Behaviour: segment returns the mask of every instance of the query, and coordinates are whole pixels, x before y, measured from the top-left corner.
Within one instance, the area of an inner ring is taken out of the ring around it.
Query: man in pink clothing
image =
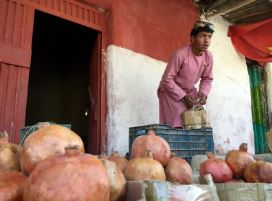
[[[159,104],[160,124],[167,124],[172,127],[182,127],[183,125],[181,117],[181,114],[189,108],[191,108],[195,105],[202,105],[206,104],[206,100],[210,90],[213,78],[212,74],[213,60],[212,52],[208,51],[208,47],[210,46],[212,35],[214,31],[212,24],[204,21],[197,21],[195,24],[191,32],[191,45],[181,47],[174,52],[166,68],[157,91],[159,99]],[[199,90],[194,86],[200,80]]]

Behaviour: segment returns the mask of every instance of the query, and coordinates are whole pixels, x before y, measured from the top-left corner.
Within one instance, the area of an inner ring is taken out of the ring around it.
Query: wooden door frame
[[[98,77],[98,102],[97,115],[98,119],[97,124],[97,130],[95,134],[98,140],[98,144],[96,152],[101,153],[106,151],[106,141],[107,135],[106,130],[106,114],[107,110],[106,89],[106,79],[105,62],[106,58],[105,54],[106,42],[105,35],[106,37],[105,20],[105,12],[93,7],[88,4],[87,0],[59,0],[59,5],[49,4],[51,5],[46,4],[50,1],[43,1],[44,5],[40,2],[35,2],[28,0],[12,0],[28,6],[33,9],[32,24],[32,32],[33,32],[35,9],[73,22],[95,30],[101,33],[101,50],[99,54],[100,61],[98,67],[99,76]]]

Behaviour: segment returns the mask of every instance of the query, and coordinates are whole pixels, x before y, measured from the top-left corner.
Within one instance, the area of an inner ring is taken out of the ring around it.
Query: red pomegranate
[[[26,174],[30,174],[34,168],[39,162],[48,157],[54,155],[60,155],[65,153],[65,147],[71,145],[76,145],[80,147],[80,152],[84,153],[84,146],[81,138],[75,133],[69,129],[63,126],[57,125],[48,125],[50,126],[45,126],[37,130],[27,137],[24,143],[21,158],[21,162],[23,170]]]
[[[109,160],[115,162],[118,168],[120,168],[121,171],[123,171],[128,161],[125,157],[120,156],[118,152],[116,151],[112,153],[108,159]]]
[[[8,138],[8,134],[5,130],[4,132],[0,132],[0,145],[3,144],[7,144],[9,139]]]
[[[105,167],[104,166],[101,161],[94,156],[89,154],[82,154],[77,146],[66,147],[66,151],[64,155],[52,156],[40,162],[32,172],[26,183],[23,198],[24,201],[37,201],[37,197],[39,201],[79,201],[109,201],[109,182]]]
[[[96,156],[98,157],[96,158],[108,160],[108,158],[107,154],[103,152],[104,153],[102,153]]]
[[[17,145],[8,143],[6,144],[0,144],[0,171],[2,171],[11,170],[20,171],[20,147]]]
[[[155,132],[153,130],[149,130],[147,135],[139,136],[135,139],[132,145],[131,152],[131,156],[132,158],[141,157],[145,156],[146,151],[151,151],[153,155],[153,158],[158,161],[164,166],[167,164],[170,159],[170,148],[168,142],[161,137],[160,136],[156,136]]]
[[[21,148],[19,145],[11,143],[8,142],[9,137],[7,132],[5,130],[4,132],[0,132],[0,171],[13,170],[20,171],[20,160]]]
[[[248,148],[247,143],[241,143],[239,147],[239,151],[247,152],[248,150]]]
[[[247,182],[272,183],[272,163],[261,161],[257,161],[255,162],[251,162],[246,168],[244,173],[244,177],[246,181]]]
[[[27,179],[27,177],[23,175],[23,174],[16,171],[3,171],[5,172],[0,172],[0,200],[3,201],[22,201],[24,188],[25,183]]]
[[[239,150],[232,150],[227,153],[225,160],[229,166],[230,166],[233,172],[234,177],[237,178],[242,178],[244,174],[245,169],[249,163],[255,161],[252,155],[247,152],[247,143],[242,143],[239,148]]]
[[[115,162],[104,159],[101,159],[106,169],[109,180],[110,192],[110,201],[123,201],[125,197],[126,189],[126,180],[120,168],[119,169],[115,163]]]
[[[200,175],[203,176],[206,174],[211,174],[213,178],[214,182],[218,183],[222,183],[228,181],[232,179],[233,175],[231,168],[228,165],[223,159],[216,159],[212,153],[207,153],[208,159],[200,164]]]
[[[152,154],[152,153],[148,151],[147,150],[146,155],[147,156],[134,158],[128,161],[124,170],[124,174],[127,181],[145,180],[149,179],[160,180],[165,181],[166,179],[164,169],[161,163],[153,159]]]
[[[167,181],[173,182],[177,182],[183,184],[191,184],[192,180],[192,169],[188,162],[182,158],[176,157],[174,153],[172,153],[171,156],[171,158],[169,162],[165,168],[166,177]]]

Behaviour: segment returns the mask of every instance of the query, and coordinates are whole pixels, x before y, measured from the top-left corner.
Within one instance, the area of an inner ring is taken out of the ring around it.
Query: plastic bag
[[[192,185],[172,185],[171,188],[172,201],[214,201],[218,200],[216,196],[214,194],[211,189],[204,189],[204,188],[203,184],[200,188],[200,186]]]

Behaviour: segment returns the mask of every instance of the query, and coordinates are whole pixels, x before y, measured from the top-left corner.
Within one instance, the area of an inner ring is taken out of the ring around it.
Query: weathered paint
[[[106,130],[106,87],[104,63],[105,39],[105,13],[99,11],[94,8],[74,0],[2,0],[0,3],[0,62],[1,66],[0,77],[0,83],[1,87],[0,94],[1,99],[0,116],[0,130],[7,130],[11,135],[11,142],[19,142],[19,131],[24,125],[27,91],[28,79],[31,56],[32,35],[34,20],[34,10],[39,10],[91,28],[99,32],[99,38],[98,42],[101,53],[98,54],[102,62],[95,62],[100,65],[97,71],[97,86],[98,98],[97,103],[98,119],[96,127],[96,132],[91,135],[97,135],[99,142],[97,146],[97,152],[105,151]]]
[[[191,1],[185,0],[173,0],[169,1],[161,0],[116,0],[112,9],[112,14],[113,22],[110,29],[112,32],[109,39],[110,43],[115,45],[120,46],[151,57],[157,59],[164,61],[168,61],[169,54],[181,44],[189,43],[189,32],[196,19],[200,18],[198,8],[191,3]]]
[[[6,130],[9,134],[9,140],[15,142],[19,142],[18,128],[24,127],[25,108],[27,93],[27,88],[29,72],[28,68],[21,67],[15,66],[10,64],[0,63],[0,120],[0,130]]]
[[[105,5],[110,10],[108,14],[108,44],[117,45],[108,47],[107,54],[109,77],[108,82],[109,110],[108,120],[109,140],[109,151],[116,149],[125,153],[128,149],[128,127],[158,122],[158,105],[155,91],[166,63],[163,63],[178,46],[189,42],[189,30],[198,15],[197,8],[192,5],[191,1],[183,0],[172,0],[171,2],[163,0],[127,0],[116,0],[111,2],[103,0],[92,0]],[[223,151],[236,145],[234,139],[238,145],[241,141],[248,140],[252,151],[253,138],[249,123],[251,117],[248,79],[245,72],[245,63],[244,58],[236,54],[226,35],[228,23],[216,21],[216,27],[224,29],[223,36],[218,34],[211,48],[216,54],[221,55],[215,62],[215,91],[211,93],[208,104],[209,114],[214,125],[215,142]],[[88,12],[84,12],[85,8],[89,6],[72,1],[77,5],[65,4],[69,1],[37,0],[5,0],[0,2],[2,10],[8,10],[17,3],[21,5],[29,5],[30,17],[35,8],[86,26],[94,27],[99,31],[99,14],[89,18]],[[105,101],[106,91],[106,73],[102,65],[101,72],[100,92],[102,97],[100,111],[102,115],[106,113]],[[5,12],[0,12],[0,35],[4,32],[3,27],[14,28],[12,21],[8,21],[3,17],[7,16]],[[4,86],[2,91],[5,91],[10,82],[2,80],[3,65],[13,66],[9,63],[1,63],[0,79],[0,87]],[[31,46],[31,34],[27,34],[27,30],[32,32],[32,28],[14,29],[22,31],[22,39],[30,40],[27,44]],[[1,105],[0,118],[8,119],[13,115],[4,112],[5,105]],[[136,73],[137,77],[131,77],[138,79],[134,87],[127,87],[132,79],[124,79]],[[105,32],[102,32],[102,58],[104,63],[105,37]],[[8,128],[14,125],[13,120],[8,120],[9,126],[4,126],[0,121],[0,128]],[[129,108],[125,101],[132,101],[136,100],[133,109]],[[104,120],[102,116],[100,133],[105,134]],[[239,117],[235,112],[230,111],[234,108],[245,114]],[[27,24],[32,25],[33,17],[22,18],[27,20]],[[7,103],[10,98],[5,97],[1,104]],[[219,108],[218,100],[223,105],[225,109]],[[26,106],[16,101],[15,106]],[[111,88],[111,84],[116,84],[119,88]],[[227,83],[232,81],[235,83],[224,85],[223,81]],[[18,133],[19,126],[13,130]],[[12,65],[18,65],[21,59]],[[23,73],[28,78],[28,73]],[[151,86],[150,90],[144,91]],[[131,121],[132,116],[136,119]],[[120,46],[127,49],[115,47]],[[144,82],[148,81],[150,86]],[[247,127],[242,129],[241,125]],[[21,89],[26,90],[27,86]],[[13,93],[10,97],[15,97]],[[138,98],[144,96],[148,98]],[[244,115],[248,116],[244,120]],[[65,10],[62,6],[66,5]],[[139,88],[144,90],[135,90]],[[147,102],[138,102],[143,100]],[[234,96],[231,100],[230,96]]]
[[[107,24],[108,44],[119,46],[151,57],[163,61],[167,61],[169,57],[169,54],[181,44],[189,43],[189,32],[195,20],[199,19],[199,10],[191,1],[185,0],[173,0],[169,1],[163,0],[88,0],[91,2],[107,9]]]
[[[30,17],[35,13],[33,9],[19,2],[8,0],[2,0],[0,3],[0,130],[5,130],[9,133],[10,141],[14,142],[18,142],[19,140],[18,132],[20,128],[24,126],[25,109],[26,103],[27,88],[29,72],[30,59],[32,34],[33,18]]]
[[[116,150],[124,154],[128,151],[128,137],[129,127],[136,126],[140,126],[159,122],[158,115],[158,99],[156,94],[156,90],[166,65],[166,63],[126,49],[114,46],[109,46],[107,50],[108,70],[108,105],[109,110],[108,117],[108,153]],[[208,99],[207,107],[209,118],[212,124],[214,136],[215,148],[220,153],[239,147],[240,143],[244,142],[248,143],[250,152],[254,153],[254,144],[251,111],[250,87],[245,58],[237,53],[233,47],[230,40],[227,36],[227,32],[229,24],[221,18],[216,18],[212,19],[214,23],[216,31],[212,40],[211,50],[214,54],[214,81],[212,90]]]
[[[213,88],[211,92],[207,106],[208,112],[213,128],[214,133],[215,149],[224,153],[230,149],[237,149],[242,142],[247,142],[249,147],[249,152],[254,153],[254,137],[252,120],[250,86],[246,62],[244,56],[237,52],[233,46],[230,39],[227,35],[228,28],[230,24],[221,17],[210,19],[215,25],[215,31],[210,49],[214,54],[214,79]]]
[[[158,108],[158,103],[156,89],[161,75],[165,66],[165,63],[151,58],[141,54],[136,53],[132,51],[111,45],[107,48],[108,84],[108,111],[109,109],[108,118],[108,152],[118,151],[124,154],[128,151],[128,127],[157,123],[159,119]]]
[[[53,0],[12,0],[15,1],[20,2],[25,5],[29,5],[29,6],[41,11],[60,17],[91,28],[100,31],[104,31],[104,14],[103,12],[99,12],[94,8],[79,2],[75,0],[57,0],[59,1]]]

